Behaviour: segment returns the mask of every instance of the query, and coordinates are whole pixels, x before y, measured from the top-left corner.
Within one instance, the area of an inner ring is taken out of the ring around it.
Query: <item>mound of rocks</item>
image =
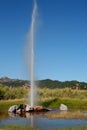
[[[31,107],[30,105],[26,104],[20,104],[19,106],[15,105],[11,106],[8,110],[8,112],[18,113],[27,112],[41,112],[50,111],[51,109],[46,108],[42,106],[37,106]]]

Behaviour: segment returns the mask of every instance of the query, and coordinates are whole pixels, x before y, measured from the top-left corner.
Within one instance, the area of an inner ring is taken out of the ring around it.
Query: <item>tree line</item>
[[[87,83],[83,82],[75,81],[77,80],[67,81],[62,81],[54,80],[46,79],[44,80],[40,80],[39,82],[39,86],[40,88],[44,88],[45,87],[54,89],[57,88],[66,88],[66,87],[74,89],[80,89],[87,90]]]
[[[36,85],[41,88],[49,88],[53,89],[58,88],[66,88],[66,87],[74,89],[80,89],[87,90],[87,83],[85,82],[80,82],[75,80],[69,81],[62,81],[47,79],[42,80],[36,81]],[[5,78],[1,78],[0,80],[0,84],[4,86],[13,87],[22,87],[27,86],[25,87],[30,87],[30,81],[26,80],[12,79],[10,79],[6,77]]]

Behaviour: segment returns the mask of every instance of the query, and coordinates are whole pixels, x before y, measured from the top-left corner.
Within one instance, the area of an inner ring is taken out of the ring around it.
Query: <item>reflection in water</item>
[[[15,124],[18,125],[24,125],[26,128],[26,126],[34,128],[38,128],[39,130],[43,130],[54,129],[60,127],[69,127],[83,125],[87,125],[87,111],[65,111],[53,110],[55,111],[45,112],[38,112],[28,113],[28,112],[20,114],[8,113],[8,117],[6,116],[7,117],[1,120],[0,121],[0,127],[2,126]]]
[[[9,112],[8,114],[10,118],[21,118],[19,117],[29,119],[29,124],[31,128],[36,128],[37,123],[38,121],[38,117],[44,117],[44,116],[46,112],[29,112],[31,113],[28,112],[19,114],[18,112],[18,114],[16,113],[17,114]],[[35,126],[35,124],[36,124],[36,125]]]
[[[8,118],[8,114],[6,110],[4,110],[4,111],[0,109],[0,120],[3,119],[4,119]]]
[[[31,116],[30,119],[30,124],[31,128],[34,128],[34,116]]]
[[[20,117],[20,115],[15,113],[8,112],[9,117],[13,118],[17,117]]]
[[[26,112],[18,113],[14,113],[8,112],[9,117],[13,117],[11,118],[16,117],[21,117],[30,118],[36,116],[41,116],[39,115],[43,116],[44,114],[44,117],[47,112]]]
[[[51,112],[45,114],[46,117],[49,118],[57,119],[61,118],[68,119],[82,119],[87,120],[87,111],[83,111],[77,110],[79,111],[63,111],[57,112],[59,113],[52,111],[54,112],[49,113]]]
[[[8,112],[10,113],[8,113],[9,117],[13,118],[17,117],[16,118],[20,117],[24,117],[25,118],[30,119],[31,124],[33,127],[34,117],[39,116],[41,116],[45,118],[49,118],[53,119],[51,118],[56,119],[62,118],[67,119],[82,119],[87,120],[87,111],[79,111],[81,110],[75,111],[65,111],[53,110],[55,111],[43,112],[29,112],[31,113],[28,112],[24,113],[26,112],[22,113],[17,113],[19,114],[15,113]],[[7,113],[6,112],[0,115],[1,116],[5,118],[5,115],[7,118]]]

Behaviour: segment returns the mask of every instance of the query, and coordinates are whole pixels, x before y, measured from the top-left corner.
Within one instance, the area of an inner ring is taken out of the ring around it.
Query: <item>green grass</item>
[[[44,88],[42,89],[38,89],[39,95],[40,93],[39,101],[41,105],[48,107],[52,107],[59,108],[59,107],[61,103],[66,105],[69,107],[67,108],[74,109],[87,109],[87,90],[78,90],[74,89],[74,90],[70,88],[58,89],[52,89]]]
[[[9,126],[5,126],[0,129],[1,130],[39,130],[34,128],[24,126],[14,125],[7,125]]]
[[[2,130],[40,130],[38,129],[32,128],[24,126],[14,125],[10,125],[6,126],[4,126],[4,127],[0,129]],[[58,128],[52,130],[87,130],[87,126],[82,126],[84,127],[78,127],[64,128]]]
[[[69,109],[87,109],[87,90],[78,90],[69,88],[59,89],[55,88],[57,89],[52,89],[44,88],[42,89],[38,88],[37,91],[38,94],[36,95],[39,95],[38,100],[39,104],[44,106],[47,107],[59,108],[60,104],[62,103],[68,106]],[[0,110],[3,109],[7,108],[7,109],[11,106],[16,104],[19,105],[21,103],[25,103],[25,100],[24,99],[20,99],[14,100],[15,99],[11,100],[1,100],[0,103]],[[28,92],[30,92],[28,88],[24,88],[23,90],[20,88],[19,87],[17,91],[16,89],[18,88],[12,88],[12,90],[13,92],[18,91],[19,91],[18,95],[21,95],[19,94],[23,92],[21,91],[24,91],[23,96],[24,98],[24,94],[26,98]],[[4,91],[5,93],[6,89],[6,87]],[[1,89],[2,91],[2,88]]]
[[[7,109],[11,106],[14,105],[18,105],[25,102],[25,100],[23,99],[17,99],[13,100],[1,100],[0,103],[0,111],[6,109]]]
[[[40,104],[46,107],[56,108],[60,108],[59,107],[61,103],[67,105],[69,109],[87,109],[87,100],[85,100],[81,99],[83,100],[79,99],[65,98],[60,98],[58,99],[52,99],[48,100],[50,99],[46,100],[43,100]]]
[[[87,126],[83,126],[85,127],[78,127],[66,128],[57,128],[54,130],[87,130]]]
[[[65,98],[57,98],[59,99],[55,98],[49,99],[50,98],[42,100],[39,102],[39,105],[41,105],[45,107],[55,108],[59,108],[60,104],[62,103],[68,106],[69,109],[82,109],[86,110],[87,108],[87,100],[85,99],[81,99],[83,100],[79,99]],[[7,109],[11,106],[14,105],[18,105],[22,103],[23,103],[27,102],[23,99],[19,99],[15,100],[8,100],[2,101],[4,100],[0,101],[0,111],[6,109]]]

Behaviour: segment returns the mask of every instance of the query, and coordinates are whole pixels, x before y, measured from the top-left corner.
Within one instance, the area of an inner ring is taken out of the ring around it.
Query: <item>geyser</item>
[[[30,97],[29,95],[30,99],[30,105],[29,103],[27,104],[20,104],[19,106],[15,105],[11,106],[8,110],[8,112],[11,112],[19,114],[21,113],[30,112],[39,112],[48,111],[52,109],[45,108],[42,106],[35,106],[36,94],[35,96],[36,92],[36,88],[34,87],[36,87],[35,83],[34,74],[34,41],[35,25],[36,21],[37,7],[36,1],[34,0],[34,6],[32,14],[32,17],[30,29],[27,36],[28,36],[28,40],[26,52],[27,52],[27,62],[29,67],[27,68],[29,68],[30,80],[30,91],[31,89],[30,93]]]
[[[32,14],[32,18],[31,23],[30,30],[28,34],[28,39],[29,37],[28,42],[29,50],[28,48],[29,54],[28,52],[29,56],[29,60],[28,58],[29,62],[29,68],[30,74],[29,72],[30,76],[30,105],[32,108],[35,104],[34,105],[35,101],[35,96],[34,98],[35,94],[35,89],[36,91],[35,86],[34,71],[34,40],[35,26],[36,20],[37,8],[37,4],[35,0],[34,1],[34,6]]]

